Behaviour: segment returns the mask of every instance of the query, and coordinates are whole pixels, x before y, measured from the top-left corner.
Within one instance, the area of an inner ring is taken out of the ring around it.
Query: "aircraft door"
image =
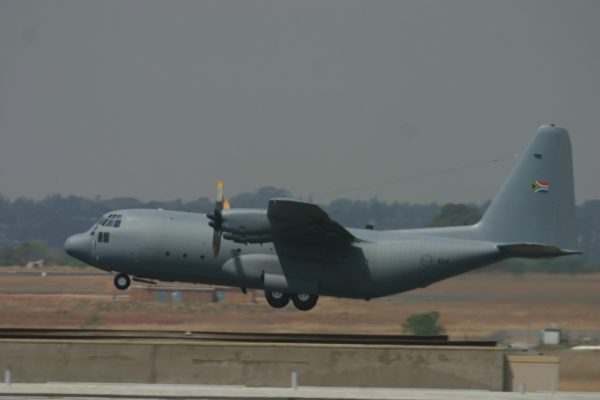
[[[154,264],[156,260],[155,259],[156,252],[154,248],[150,247],[140,247],[138,251],[130,251],[129,256],[130,260],[135,264],[140,264],[147,265]]]
[[[130,253],[137,274],[141,276],[153,276],[157,272],[158,266],[156,260],[156,249],[153,247],[144,246],[139,248],[138,252],[134,252]]]

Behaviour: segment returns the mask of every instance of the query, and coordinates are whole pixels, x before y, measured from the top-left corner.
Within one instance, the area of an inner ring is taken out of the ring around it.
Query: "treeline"
[[[116,209],[137,208],[160,208],[203,213],[213,211],[214,199],[202,198],[187,202],[181,200],[144,202],[134,198],[91,199],[75,196],[52,195],[42,200],[35,200],[24,198],[10,200],[0,195],[0,263],[5,265],[3,260],[17,260],[16,264],[22,264],[27,257],[27,248],[18,247],[34,241],[36,247],[42,243],[47,244],[47,259],[51,259],[51,255],[59,253],[65,240],[70,234],[86,230],[103,214]],[[449,204],[442,206],[436,203],[424,204],[415,204],[395,202],[389,203],[374,198],[370,200],[357,200],[339,199],[323,206],[331,217],[345,226],[356,227],[363,227],[368,224],[374,225],[376,229],[395,229],[472,224],[478,220],[489,203],[481,205]],[[600,264],[600,200],[591,200],[577,206],[578,240],[586,258],[580,262],[586,266]],[[269,199],[275,197],[293,197],[287,190],[271,187],[264,187],[254,192],[239,194],[230,198],[233,207],[246,208],[265,208]],[[534,268],[525,261],[515,268]],[[61,261],[55,258],[57,264]]]
[[[159,208],[183,211],[207,213],[214,209],[214,199],[202,198],[188,202],[180,200],[143,202],[135,198],[89,199],[81,197],[53,195],[41,200],[19,198],[12,201],[0,195],[0,245],[19,243],[29,240],[42,240],[52,247],[60,247],[70,234],[86,230],[104,214],[112,210],[136,208]],[[367,224],[373,224],[379,229],[409,228],[428,226],[440,210],[440,206],[435,203],[427,205],[418,205],[406,203],[387,203],[374,199],[367,201],[354,201],[339,199],[324,207],[336,220],[346,226],[363,227]],[[242,193],[228,199],[235,208],[266,208],[269,199],[276,197],[293,197],[288,191],[272,187],[264,187],[252,193]]]
[[[39,267],[47,265],[67,266],[83,266],[83,263],[69,256],[60,248],[50,248],[44,241],[38,240],[28,240],[24,242],[13,244],[6,244],[0,247],[0,266],[26,266]]]

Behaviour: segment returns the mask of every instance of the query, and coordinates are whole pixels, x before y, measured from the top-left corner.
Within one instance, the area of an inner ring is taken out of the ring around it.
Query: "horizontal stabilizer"
[[[576,250],[562,249],[553,245],[534,243],[515,243],[511,244],[503,244],[497,246],[499,250],[512,257],[537,258],[552,257],[577,254],[581,254],[581,252]]]

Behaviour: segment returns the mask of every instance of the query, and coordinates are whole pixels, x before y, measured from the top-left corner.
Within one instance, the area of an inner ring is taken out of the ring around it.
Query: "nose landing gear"
[[[125,290],[129,287],[131,283],[131,279],[128,275],[123,273],[118,273],[114,278],[114,284],[117,289],[121,290]]]

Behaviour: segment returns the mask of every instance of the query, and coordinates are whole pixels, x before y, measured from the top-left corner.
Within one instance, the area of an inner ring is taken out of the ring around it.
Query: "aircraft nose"
[[[66,253],[73,257],[82,261],[86,261],[89,257],[90,249],[90,241],[88,235],[84,234],[76,234],[67,238],[64,244],[64,249]]]

